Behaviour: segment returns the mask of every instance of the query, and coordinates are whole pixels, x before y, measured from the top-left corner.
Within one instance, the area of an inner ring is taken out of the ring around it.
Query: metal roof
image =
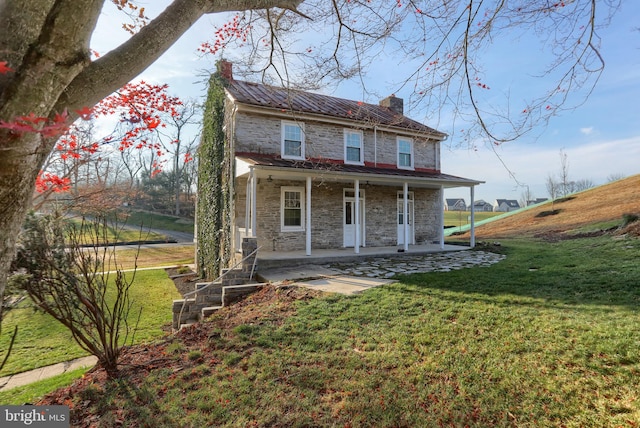
[[[298,90],[271,86],[260,84],[228,79],[226,89],[233,99],[238,103],[254,106],[280,110],[284,112],[294,112],[310,114],[315,114],[373,125],[393,127],[428,134],[433,137],[441,139],[446,138],[446,134],[395,112],[387,107]]]

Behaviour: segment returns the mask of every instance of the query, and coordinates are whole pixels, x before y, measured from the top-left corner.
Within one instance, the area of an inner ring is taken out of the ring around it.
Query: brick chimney
[[[403,98],[397,98],[393,93],[392,95],[380,101],[379,104],[380,106],[389,108],[389,109],[398,114],[403,115]]]
[[[233,63],[230,62],[223,59],[222,59],[217,62],[217,70],[220,75],[227,80],[232,81],[233,79]]]

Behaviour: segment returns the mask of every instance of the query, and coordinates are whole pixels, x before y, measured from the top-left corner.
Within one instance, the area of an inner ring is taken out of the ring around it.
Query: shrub
[[[52,215],[37,217],[31,214],[27,219],[21,237],[21,246],[14,267],[22,272],[15,277],[36,305],[67,327],[80,347],[98,358],[99,365],[103,367],[110,378],[118,377],[117,363],[122,349],[129,337],[133,338],[133,330],[127,320],[133,304],[128,295],[136,272],[128,277],[117,267],[114,248],[101,244],[108,241],[106,221],[98,219],[90,222],[83,220],[81,226],[65,223],[61,216]],[[109,271],[114,266],[115,272]]]

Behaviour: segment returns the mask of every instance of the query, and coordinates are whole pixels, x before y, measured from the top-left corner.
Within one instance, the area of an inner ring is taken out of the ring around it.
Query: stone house
[[[473,201],[473,190],[481,181],[444,174],[440,164],[440,144],[447,135],[403,115],[403,100],[392,95],[375,105],[313,93],[234,80],[230,63],[222,63],[221,70],[226,82],[225,93],[226,137],[235,156],[233,225],[233,244],[237,250],[243,237],[256,237],[262,252],[299,252],[310,256],[315,249],[335,249],[352,248],[356,255],[362,247],[398,246],[405,249],[410,245],[439,244],[444,248],[443,192],[445,188],[469,187]]]

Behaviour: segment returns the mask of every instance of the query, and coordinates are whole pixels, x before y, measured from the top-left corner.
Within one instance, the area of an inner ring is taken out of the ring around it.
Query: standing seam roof
[[[372,125],[380,125],[401,128],[414,131],[427,133],[444,139],[446,134],[407,117],[396,113],[389,108],[377,105],[298,90],[293,89],[281,88],[255,83],[233,80],[229,80],[226,88],[232,97],[239,103],[260,107],[270,108],[303,113],[319,114],[342,119],[368,123]]]

